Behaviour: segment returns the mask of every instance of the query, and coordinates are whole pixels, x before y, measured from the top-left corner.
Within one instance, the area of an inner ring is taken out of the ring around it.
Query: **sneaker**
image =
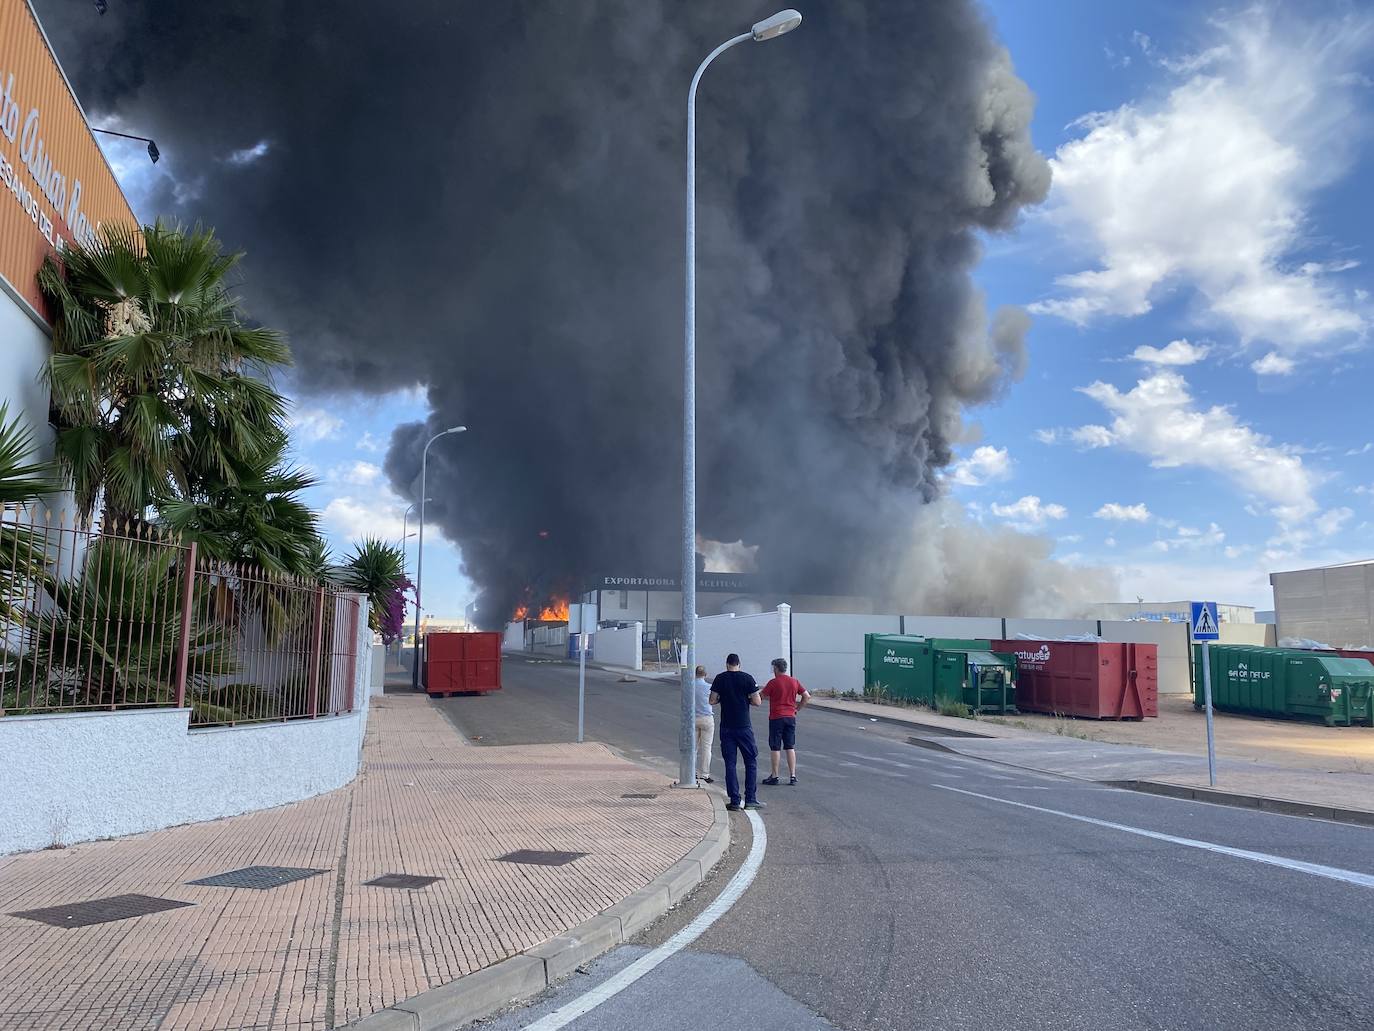
[[[714,782],[713,778],[709,776],[704,776],[700,779],[707,784],[713,784]]]
[[[753,801],[751,802],[746,802],[743,808],[747,810],[750,809],[757,810],[766,807],[766,803],[759,801]]]
[[[789,786],[797,786],[797,776],[791,776],[789,780]]]
[[[735,802],[728,802],[725,808],[729,811],[742,811],[745,807]]]
[[[759,782],[763,785],[770,786],[777,786],[780,782],[778,776],[770,776]]]

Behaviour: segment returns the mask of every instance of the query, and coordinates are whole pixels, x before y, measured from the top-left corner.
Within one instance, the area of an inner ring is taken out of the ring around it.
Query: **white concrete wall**
[[[1105,621],[1101,622],[1101,635],[1104,641],[1130,643],[1154,643],[1158,645],[1158,689],[1160,694],[1182,694],[1191,692],[1191,669],[1188,628],[1185,624],[1148,621]]]
[[[8,418],[22,417],[43,457],[50,458],[52,454],[53,434],[48,423],[48,390],[40,378],[51,348],[48,336],[7,291],[0,289],[0,403],[8,403]]]
[[[369,699],[371,640],[363,602],[355,648],[354,712],[336,717],[189,731],[189,709],[158,709],[0,718],[0,753],[9,785],[0,826],[0,855],[134,833],[229,816],[297,801],[347,785],[357,773]]]
[[[1053,639],[1054,638],[1076,637],[1099,634],[1099,622],[1095,620],[1006,618],[1005,639],[1014,639],[1021,635]]]
[[[1374,646],[1374,561],[1271,574],[1279,638],[1294,637],[1315,640],[1337,647],[1355,647]]]
[[[791,619],[792,647],[792,674],[810,690],[862,690],[864,678],[864,635],[870,633],[896,634],[900,632],[900,616],[890,615],[837,614],[793,611]]]
[[[1003,636],[1003,620],[999,617],[954,617],[915,615],[903,616],[905,634],[929,637],[963,639],[997,639]]]
[[[1220,632],[1219,643],[1225,644],[1252,645],[1264,646],[1271,643],[1268,639],[1273,632],[1273,626],[1259,623],[1223,623],[1218,628]]]
[[[387,652],[386,646],[379,644],[373,644],[372,649],[369,691],[370,695],[380,695],[384,693]]]
[[[744,616],[723,615],[699,617],[697,621],[697,662],[705,667],[710,677],[724,670],[725,656],[732,652],[739,654],[742,668],[763,685],[771,676],[771,661],[775,658],[788,656],[790,649],[790,606],[782,605],[774,611]]]
[[[524,651],[526,646],[525,637],[525,631],[523,622],[511,622],[506,625],[503,636],[502,651]]]
[[[593,650],[592,654],[597,664],[602,664],[639,670],[643,668],[642,659],[643,654],[642,645],[643,624],[635,621],[631,626],[623,628],[602,628],[597,630],[592,639]]]

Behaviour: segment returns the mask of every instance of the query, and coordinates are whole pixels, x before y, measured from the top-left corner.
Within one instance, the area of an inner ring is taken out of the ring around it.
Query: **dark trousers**
[[[721,755],[724,760],[727,792],[730,802],[736,805],[741,804],[741,797],[736,762],[737,751],[742,755],[745,767],[745,786],[744,801],[753,802],[757,800],[757,759],[758,751],[752,727],[738,729],[721,727],[720,732]]]

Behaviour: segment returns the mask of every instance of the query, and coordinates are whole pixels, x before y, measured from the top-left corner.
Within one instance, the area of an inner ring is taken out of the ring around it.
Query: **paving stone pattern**
[[[71,1028],[322,1031],[480,969],[567,930],[648,883],[696,846],[712,822],[711,803],[704,793],[666,791],[666,778],[621,760],[597,744],[482,748],[468,745],[422,695],[375,698],[364,748],[365,769],[352,786],[298,804],[239,817],[63,849],[0,858],[0,1030]],[[8,914],[136,893],[195,905],[84,927],[52,926]],[[287,866],[328,872],[263,890],[187,883],[252,866]],[[524,849],[588,853],[560,867],[500,862],[498,857]],[[386,890],[365,884],[388,873],[442,878],[418,890]],[[606,805],[629,792],[662,792],[652,803]]]

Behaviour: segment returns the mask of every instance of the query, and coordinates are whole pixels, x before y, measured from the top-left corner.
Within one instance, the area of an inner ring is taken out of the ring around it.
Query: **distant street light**
[[[695,398],[695,205],[696,97],[699,81],[710,63],[726,50],[745,41],[765,41],[789,32],[801,23],[802,14],[790,8],[752,25],[751,30],[731,38],[712,51],[698,67],[690,83],[687,112],[686,207],[686,261],[684,377],[682,578],[681,582],[684,647],[681,688],[680,759],[679,784],[684,787],[696,787],[696,766],[694,720],[694,673],[697,662],[695,625],[696,605]]]
[[[402,571],[404,577],[406,570],[406,546],[405,541],[411,537],[416,535],[408,531],[408,519],[409,515],[415,508],[415,502],[408,505],[403,514],[403,535],[401,539],[402,561]],[[432,501],[432,498],[426,498],[427,501]]]
[[[147,152],[152,163],[156,164],[160,157],[160,152],[155,142],[149,138],[98,128],[92,127],[91,131],[147,143]]]
[[[467,428],[463,426],[455,426],[440,432],[429,439],[422,452],[421,500],[420,504],[417,549],[417,570],[415,599],[414,640],[414,656],[412,664],[412,688],[419,689],[419,634],[421,615],[421,594],[423,559],[423,540],[424,518],[426,495],[427,455],[430,446],[443,436],[465,432]]]

